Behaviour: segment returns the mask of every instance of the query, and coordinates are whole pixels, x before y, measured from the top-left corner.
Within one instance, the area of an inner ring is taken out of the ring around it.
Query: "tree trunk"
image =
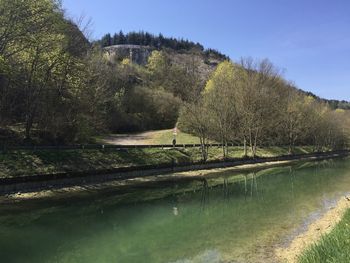
[[[252,154],[252,157],[255,158],[256,156],[257,148],[257,144],[258,130],[257,130],[254,135],[254,142],[252,136],[253,136],[251,132],[250,133],[250,142]]]
[[[222,144],[223,158],[226,159],[226,154],[225,145],[225,141],[222,135],[222,143],[221,141]]]
[[[292,140],[293,142],[292,137],[290,133],[289,138],[289,143],[288,154],[291,155],[292,153]]]
[[[26,116],[25,134],[25,139],[30,139],[31,137],[30,132],[31,134],[31,130],[33,123],[33,119],[30,113],[27,113]]]
[[[249,142],[252,156],[255,157],[254,152],[254,150],[252,138],[252,133],[250,129],[249,130]]]
[[[255,157],[257,152],[257,145],[258,131],[259,133],[258,128],[255,133],[254,144],[254,152],[253,157]]]
[[[202,159],[205,163],[207,160],[207,151],[205,143],[205,141],[204,137],[200,137],[201,151]]]

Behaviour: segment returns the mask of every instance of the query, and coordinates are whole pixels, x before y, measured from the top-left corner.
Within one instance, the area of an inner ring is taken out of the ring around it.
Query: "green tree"
[[[212,112],[213,122],[214,125],[211,128],[212,134],[219,136],[215,138],[223,144],[223,154],[225,158],[227,155],[227,143],[235,139],[238,123],[238,118],[236,106],[237,78],[237,71],[235,66],[230,61],[224,61],[218,65],[212,76],[207,83],[204,93],[204,98],[208,109]]]

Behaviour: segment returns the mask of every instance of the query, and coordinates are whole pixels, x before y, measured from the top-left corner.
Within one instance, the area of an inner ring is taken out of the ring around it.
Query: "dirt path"
[[[161,133],[162,133],[169,130],[161,130],[159,131],[149,131],[140,133],[130,134],[117,134],[109,135],[102,139],[102,142],[107,144],[118,145],[135,145],[152,144],[154,143],[154,139]]]
[[[335,207],[333,207],[324,215],[321,218],[310,224],[306,232],[302,233],[295,238],[288,247],[284,248],[280,248],[276,249],[276,255],[280,262],[284,262],[291,263],[297,262],[298,255],[300,255],[306,248],[315,243],[324,235],[330,232],[337,224],[342,218],[346,210],[350,208],[350,203],[346,197],[340,199]]]

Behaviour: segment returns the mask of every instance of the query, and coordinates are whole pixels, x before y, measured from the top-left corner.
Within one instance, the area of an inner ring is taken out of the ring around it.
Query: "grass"
[[[163,130],[156,133],[155,134],[153,140],[152,138],[152,143],[155,144],[172,144],[172,141],[174,137],[172,128],[169,130]],[[177,144],[199,144],[200,142],[199,138],[190,134],[179,131],[178,130],[176,137]]]
[[[314,263],[318,262],[333,263],[343,263],[350,262],[350,209],[345,214],[341,221],[329,234],[324,236],[319,243],[316,244],[307,249],[299,258],[299,263]]]
[[[201,153],[199,148],[179,148],[173,149],[149,148],[147,149],[130,149],[118,150],[114,149],[96,150],[89,149],[81,150],[38,150],[34,151],[26,150],[9,151],[5,153],[0,153],[0,178],[11,177],[25,176],[37,174],[47,174],[63,172],[78,172],[92,170],[96,170],[111,169],[121,167],[162,164],[179,163],[201,161]],[[258,155],[262,157],[282,155],[288,153],[287,147],[271,147],[258,150]],[[219,147],[209,147],[208,160],[217,160],[222,159],[222,149]],[[229,147],[228,158],[239,158],[243,156],[243,147]],[[297,152],[311,152],[311,147],[299,147]]]
[[[288,154],[288,147],[276,146],[273,147],[259,148],[257,152],[257,155],[260,156],[268,157],[284,155]],[[312,153],[313,151],[313,147],[311,146],[298,146],[293,149],[293,153],[296,154],[303,154]]]
[[[106,150],[62,150],[58,151],[50,150],[28,151],[20,150],[0,154],[0,177],[10,177],[63,172],[75,172],[91,170],[111,169],[121,167],[147,165],[163,163],[171,163],[173,158],[177,162],[183,162],[189,160],[188,156],[179,151],[172,149],[165,150],[157,149],[143,149],[117,150],[110,149]]]

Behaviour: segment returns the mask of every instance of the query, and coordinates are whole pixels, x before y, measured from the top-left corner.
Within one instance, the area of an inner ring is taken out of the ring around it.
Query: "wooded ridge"
[[[205,146],[209,139],[225,145],[229,143],[242,145],[254,155],[258,146],[287,145],[292,153],[294,145],[312,145],[317,151],[326,148],[338,149],[347,147],[349,135],[349,111],[349,103],[343,101],[323,100],[310,93],[303,92],[284,79],[279,70],[267,60],[256,60],[247,58],[234,62],[224,55],[212,49],[205,49],[201,44],[186,40],[165,37],[161,34],[155,35],[145,32],[118,33],[113,35],[107,34],[100,40],[89,42],[77,24],[67,18],[59,0],[0,0],[0,143],[4,145],[64,145],[78,143],[94,143],[94,137],[100,134],[173,128],[177,125],[184,131],[198,136],[201,140],[204,160],[206,156]],[[104,48],[113,45],[138,45],[152,47],[143,64],[137,64],[129,54],[117,57],[109,56]]]

